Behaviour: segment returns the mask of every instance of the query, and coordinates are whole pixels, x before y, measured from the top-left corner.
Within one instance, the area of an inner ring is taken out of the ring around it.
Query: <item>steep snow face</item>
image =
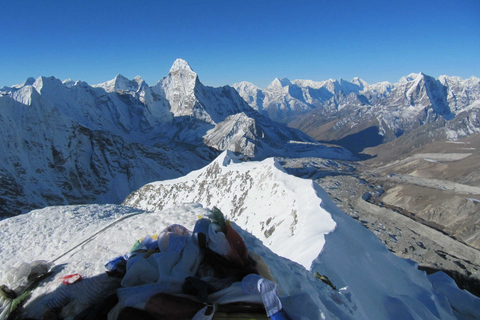
[[[149,184],[130,195],[123,204],[145,210],[155,210],[172,208],[181,203],[194,202],[208,207],[217,206],[236,224],[260,239],[273,252],[329,277],[337,288],[344,287],[340,292],[346,293],[350,302],[355,303],[353,319],[417,319],[455,319],[445,297],[434,291],[424,272],[419,271],[414,263],[394,256],[373,234],[338,209],[319,186],[310,181],[294,177],[285,173],[273,159],[256,162],[241,163],[230,152],[226,152],[205,168],[178,179]],[[347,312],[334,315],[342,319],[348,319],[352,316]],[[327,309],[335,305],[326,305]]]
[[[198,75],[194,72],[186,61],[181,59],[177,59],[172,66],[167,77],[163,78],[156,86],[152,87],[154,93],[165,98],[168,102],[170,107],[170,112],[176,117],[191,117],[209,124],[215,124],[222,121],[228,116],[251,109],[238,95],[231,87],[213,88],[203,86],[199,80]]]
[[[170,106],[170,110],[175,117],[191,117],[209,124],[214,125],[223,121],[229,116],[242,112],[250,113],[254,112],[232,87],[226,86],[218,88],[214,88],[205,86],[200,82],[197,75],[190,67],[187,62],[181,59],[177,59],[170,70],[169,75],[161,80],[156,86],[152,87],[154,94],[164,97],[168,102]]]
[[[205,165],[218,153],[204,146],[187,146],[170,141],[161,135],[167,128],[157,125],[166,119],[162,103],[152,103],[148,108],[129,93],[107,92],[102,88],[91,87],[82,82],[66,84],[55,78],[40,77],[33,83],[15,88],[0,97],[0,134],[1,148],[0,160],[1,201],[0,216],[9,216],[48,205],[93,202],[119,202],[132,191],[152,180],[179,176]],[[153,115],[152,108],[157,108],[157,113]]]
[[[68,118],[84,126],[94,130],[108,128],[112,133],[123,136],[127,138],[130,132],[140,130],[142,119],[142,115],[145,110],[145,106],[137,102],[133,99],[118,93],[106,93],[104,89],[92,87],[83,82],[78,82],[74,84],[66,84],[53,77],[39,77],[32,85],[28,85],[20,88],[9,96],[20,103],[32,106],[32,109],[38,109],[41,104],[44,109],[44,114],[48,115],[52,110],[56,110],[62,114],[62,117]],[[37,92],[32,92],[32,87]]]
[[[198,104],[195,94],[195,89],[200,83],[197,75],[191,68],[185,60],[177,59],[172,66],[167,77],[163,78],[153,89],[156,94],[159,90],[163,96],[169,101],[170,109],[174,116],[194,116],[205,121],[210,122],[212,121],[207,113],[203,112],[202,108]]]
[[[260,112],[262,112],[263,108],[263,103],[265,96],[261,89],[253,84],[245,81],[243,82],[233,84],[233,87],[239,94],[251,107]]]
[[[172,207],[178,204],[191,202],[200,203],[207,207],[217,206],[233,221],[258,237],[273,251],[297,262],[308,268],[321,250],[324,243],[324,235],[334,229],[335,224],[328,213],[320,207],[321,201],[315,194],[311,181],[299,179],[286,174],[276,162],[271,158],[258,163],[254,162],[241,163],[231,152],[226,151],[208,166],[179,179],[151,183],[134,192],[124,201],[124,205],[151,211]],[[290,244],[306,241],[311,243],[311,247],[296,251]]]
[[[316,186],[317,194],[323,199],[322,207],[330,213],[337,226],[335,230],[326,236],[326,243],[321,253],[312,265],[312,270],[329,276],[330,280],[340,286],[348,286],[360,302],[361,308],[368,319],[455,319],[445,297],[432,289],[425,272],[417,270],[417,263],[397,257],[384,246],[373,233],[364,228],[336,207],[325,191]]]

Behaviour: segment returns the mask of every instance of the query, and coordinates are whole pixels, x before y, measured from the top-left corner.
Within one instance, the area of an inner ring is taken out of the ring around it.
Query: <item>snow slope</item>
[[[1,265],[0,274],[4,275],[10,264],[14,266],[24,261],[30,262],[37,259],[55,260],[54,275],[36,290],[26,306],[26,315],[40,319],[45,309],[45,303],[53,295],[60,285],[59,277],[78,272],[85,278],[94,277],[104,272],[104,263],[110,259],[128,252],[136,240],[148,235],[155,234],[172,224],[180,224],[192,230],[198,216],[210,212],[199,205],[187,204],[159,212],[145,212],[127,207],[108,205],[98,205],[51,207],[1,221],[7,231],[0,238],[1,247],[0,258],[9,263]],[[244,239],[248,249],[262,256],[267,263],[282,292],[282,302],[285,310],[295,319],[336,319],[340,315],[342,319],[356,319],[355,305],[344,292],[336,292],[299,265],[276,255],[265,247],[260,241],[250,234],[236,227]],[[84,297],[79,296],[75,302],[82,305]]]
[[[337,287],[348,287],[349,298],[355,303],[355,319],[399,319],[398,314],[403,319],[455,319],[446,299],[433,289],[424,272],[418,271],[415,263],[397,257],[386,249],[374,234],[364,228],[337,208],[322,189],[311,181],[287,175],[273,159],[256,162],[241,163],[232,153],[225,152],[211,164],[182,178],[148,184],[132,194],[125,200],[124,204],[146,210],[156,210],[173,207],[184,202],[197,202],[209,207],[216,206],[241,227],[256,236],[272,251],[302,265],[307,269],[327,275]]]
[[[167,226],[176,223],[180,224],[192,229],[198,215],[204,215],[209,212],[196,204],[187,204],[156,212],[148,212],[115,205],[95,205],[51,207],[1,221],[5,231],[0,238],[1,247],[0,254],[1,261],[9,261],[0,267],[0,274],[4,275],[11,266],[17,266],[21,263],[41,259],[55,262],[54,273],[36,289],[26,305],[24,315],[39,319],[45,310],[46,303],[59,289],[61,283],[60,278],[68,274],[79,273],[86,279],[94,279],[104,272],[104,263],[114,257],[126,253],[136,240],[148,235],[157,233]],[[399,319],[394,316],[380,318],[371,316],[373,310],[364,311],[362,301],[357,299],[354,289],[349,286],[336,291],[317,279],[307,270],[300,265],[277,255],[265,247],[256,237],[234,225],[245,241],[248,249],[262,256],[268,265],[281,290],[281,299],[284,309],[295,319]],[[447,305],[442,306],[427,297],[421,302],[415,304],[403,311],[414,315],[410,319],[455,319]],[[408,280],[403,286],[410,286],[413,292],[423,291],[426,296],[437,296],[428,283],[412,284],[408,276],[422,275],[410,265],[407,270],[401,270],[407,275],[401,280]],[[374,295],[387,300],[393,295],[389,290],[396,291],[386,282],[382,290]],[[75,306],[83,306],[87,299],[79,294],[74,301]],[[411,296],[399,296],[396,301],[410,303]],[[361,279],[367,284],[375,279],[365,276]],[[459,297],[462,292],[449,292],[450,297]],[[378,264],[384,267],[390,267],[387,262],[380,260]],[[464,305],[463,309],[475,315],[474,311]],[[296,250],[302,250],[306,245],[297,244]],[[388,279],[392,271],[383,269]],[[378,289],[376,285],[369,287],[373,291]],[[394,268],[394,273],[403,268]],[[425,284],[428,288],[419,288]],[[398,312],[398,308],[390,311]],[[6,279],[0,279],[4,284]],[[407,313],[405,319],[409,319]]]
[[[272,157],[261,162],[240,162],[232,152],[226,151],[210,164],[204,168],[177,179],[151,183],[134,192],[124,201],[124,205],[151,211],[158,210],[189,202],[200,203],[207,207],[218,206],[227,217],[256,236],[275,252],[299,263],[308,269],[324,245],[324,236],[336,227],[329,213],[320,207],[321,201],[316,195],[312,185],[312,181],[294,178],[283,171]],[[296,250],[297,243],[311,243],[301,250]]]
[[[261,162],[240,163],[230,152],[225,152],[214,162],[205,168],[178,179],[147,185],[136,197],[142,196],[144,206],[155,211],[145,211],[126,206],[108,205],[94,205],[50,207],[0,221],[0,252],[0,274],[5,275],[8,270],[22,262],[42,259],[55,262],[54,275],[37,288],[26,306],[28,316],[37,316],[44,311],[46,301],[59,289],[61,276],[78,272],[87,279],[96,279],[104,270],[104,262],[128,251],[137,239],[159,232],[169,225],[177,223],[191,229],[199,215],[209,213],[199,204],[181,204],[191,200],[217,205],[235,222],[234,226],[244,239],[248,249],[262,256],[269,266],[280,287],[283,306],[293,319],[453,319],[469,316],[480,316],[474,307],[479,299],[469,296],[473,305],[470,309],[461,298],[466,294],[458,289],[448,292],[448,298],[434,289],[424,272],[418,271],[414,263],[398,258],[388,251],[373,234],[339,210],[321,189],[310,181],[286,175],[271,158]],[[334,290],[314,277],[312,270],[328,276],[339,290]],[[154,200],[164,198],[164,207],[162,211],[155,210]],[[86,298],[79,295],[74,301],[74,306],[83,306]],[[457,309],[455,316],[449,302]],[[133,195],[125,202],[133,201]],[[439,290],[446,287],[438,284]],[[162,194],[163,190],[172,196]]]

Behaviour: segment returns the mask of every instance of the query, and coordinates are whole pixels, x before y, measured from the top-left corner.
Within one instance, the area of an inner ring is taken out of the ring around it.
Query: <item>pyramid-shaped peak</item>
[[[32,77],[29,77],[26,81],[21,84],[17,84],[12,86],[12,88],[21,88],[25,86],[33,85],[35,83],[36,79]]]
[[[404,76],[400,78],[399,83],[400,84],[404,84],[406,83],[414,80],[416,76],[416,74],[412,73],[407,76]]]
[[[63,85],[61,81],[61,80],[58,79],[52,76],[48,77],[43,76],[39,76],[32,85],[36,90],[40,92],[43,89],[51,89],[62,86]]]
[[[288,86],[292,84],[290,80],[288,78],[284,78],[280,79],[279,78],[275,78],[272,82],[267,88],[268,89],[277,89],[282,88]]]
[[[106,92],[114,92],[118,91],[125,92],[136,92],[141,91],[141,89],[148,85],[138,75],[133,81],[120,74],[118,74],[114,79],[92,86],[95,87],[99,87],[105,89]]]
[[[130,80],[124,76],[120,74],[117,74],[114,79],[111,80],[113,85],[118,86],[122,86],[127,83],[131,81],[132,80]]]
[[[187,61],[179,58],[178,60],[177,58],[170,69],[169,73],[172,73],[180,71],[188,71],[186,72],[194,73],[194,72],[190,66]]]
[[[418,73],[412,73],[405,77],[402,77],[399,82],[402,83],[404,83],[414,81],[419,81],[425,77],[425,74],[422,72]]]
[[[350,82],[357,85],[362,88],[367,87],[368,85],[368,83],[362,79],[358,77],[354,77],[352,81]]]

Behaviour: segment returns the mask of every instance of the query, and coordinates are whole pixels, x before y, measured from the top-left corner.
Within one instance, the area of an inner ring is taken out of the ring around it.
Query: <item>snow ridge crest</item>
[[[191,73],[195,73],[186,60],[178,58],[175,61],[170,69],[169,73],[184,72]]]

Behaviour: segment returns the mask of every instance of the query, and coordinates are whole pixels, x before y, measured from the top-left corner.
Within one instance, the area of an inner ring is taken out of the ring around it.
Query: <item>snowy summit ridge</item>
[[[132,194],[124,203],[138,207],[106,205],[51,207],[5,220],[1,240],[0,258],[13,264],[40,259],[53,260],[63,268],[56,268],[52,278],[34,292],[34,297],[26,307],[27,315],[38,316],[61,285],[60,277],[74,272],[86,277],[95,277],[104,272],[104,262],[128,251],[137,239],[157,233],[172,224],[180,224],[192,230],[198,215],[209,215],[201,204],[183,204],[189,201],[218,206],[233,221],[233,225],[244,240],[248,250],[262,257],[267,264],[280,289],[280,297],[284,310],[294,319],[396,320],[401,319],[426,320],[475,318],[478,314],[479,299],[461,291],[441,275],[430,279],[414,263],[394,256],[372,233],[349,217],[333,204],[325,191],[311,181],[294,177],[283,172],[274,159],[267,159],[261,162],[242,162],[227,150],[209,165],[182,178],[152,183]],[[72,295],[75,310],[81,311],[89,297]],[[313,276],[313,272],[328,276],[336,290]],[[4,274],[6,266],[1,265],[0,274]]]
[[[192,69],[187,61],[179,58],[175,60],[171,68],[170,69],[169,73],[173,73],[181,71],[184,72],[190,73],[194,73],[193,69]]]
[[[337,286],[347,288],[349,301],[357,304],[352,310],[335,313],[336,317],[346,319],[437,319],[456,319],[446,305],[446,298],[433,289],[424,272],[418,270],[415,263],[397,257],[386,248],[375,235],[360,225],[334,205],[325,191],[310,180],[300,179],[285,173],[275,160],[270,158],[263,161],[242,163],[233,153],[226,151],[210,164],[179,179],[160,181],[147,185],[133,193],[124,201],[124,205],[150,211],[170,209],[182,203],[199,203],[206,207],[217,206],[240,227],[256,236],[270,249],[277,254],[300,264],[308,270],[327,275]]]

